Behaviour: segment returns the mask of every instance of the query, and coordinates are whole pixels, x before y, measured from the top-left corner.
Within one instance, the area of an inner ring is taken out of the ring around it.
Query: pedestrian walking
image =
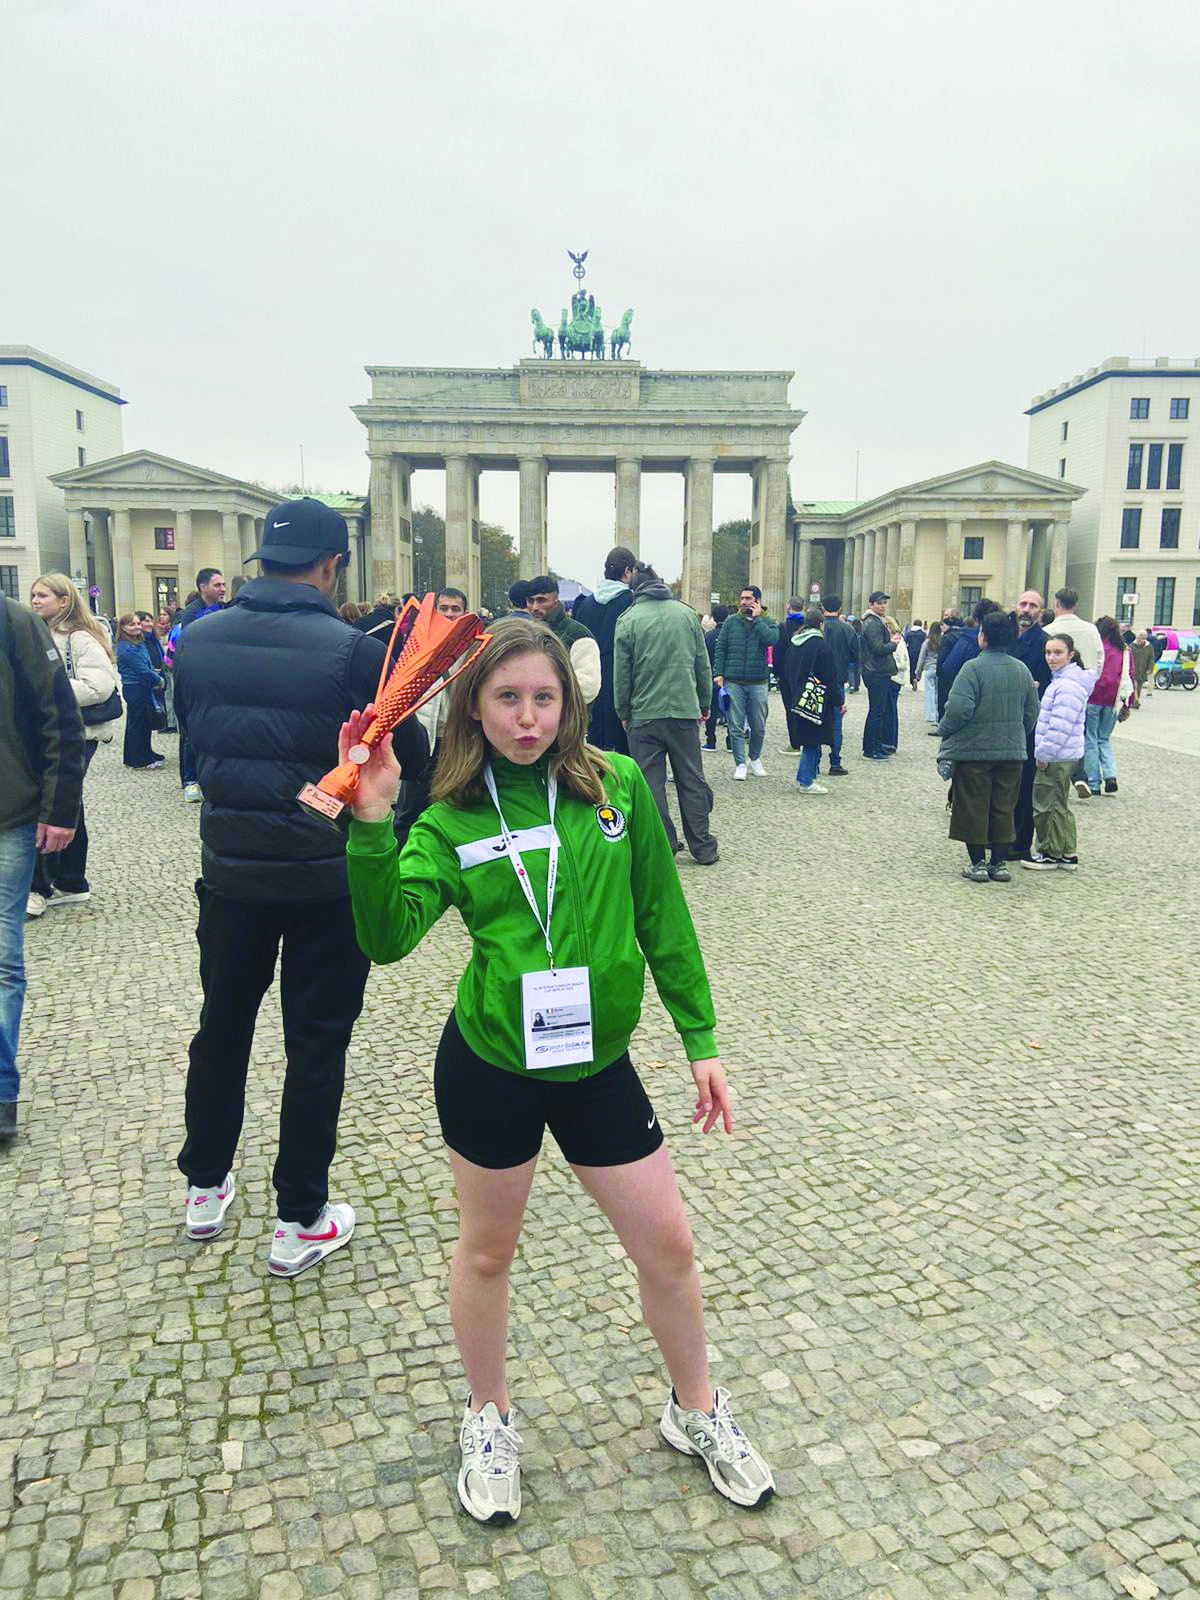
[[[923,715],[929,726],[935,726],[938,720],[937,701],[937,659],[942,630],[942,623],[934,621],[930,626],[918,653],[913,687],[914,693],[919,685],[923,685]]]
[[[542,626],[513,617],[497,623],[491,643],[456,683],[432,805],[397,856],[388,819],[398,777],[386,738],[361,769],[346,855],[358,940],[374,961],[393,962],[409,954],[446,910],[455,905],[472,937],[472,952],[438,1050],[433,1087],[458,1199],[460,1235],[450,1268],[450,1312],[469,1390],[459,1432],[458,1498],[481,1523],[512,1523],[521,1510],[520,1437],[505,1375],[508,1278],[546,1125],[637,1268],[644,1315],[671,1376],[659,1430],[674,1448],[701,1458],[717,1491],[741,1506],[761,1505],[774,1489],[770,1468],[736,1422],[726,1390],[710,1387],[700,1287],[688,1223],[658,1118],[630,1060],[629,1041],[641,1008],[646,963],[683,1042],[698,1093],[694,1121],[732,1131],[729,1093],[713,1035],[714,1019],[705,965],[652,796],[634,760],[586,746],[586,704],[562,643]],[[359,738],[363,720],[355,714],[340,734],[343,753]]]
[[[607,555],[604,565],[604,575],[593,595],[580,595],[572,612],[575,621],[585,626],[596,640],[599,653],[601,679],[599,693],[591,704],[588,741],[595,747],[629,753],[628,737],[614,705],[614,639],[619,619],[634,602],[630,584],[638,560],[628,547],[616,546]]]
[[[900,669],[896,653],[899,636],[885,619],[888,597],[884,591],[873,591],[870,597],[868,610],[863,619],[860,643],[861,649],[862,680],[868,695],[868,710],[863,733],[863,754],[865,759],[884,760],[894,753],[895,746],[887,737],[892,731],[893,698],[892,689]]]
[[[1075,870],[1078,866],[1076,822],[1070,806],[1072,773],[1083,752],[1085,722],[1089,696],[1095,685],[1096,675],[1083,667],[1070,635],[1055,634],[1045,638],[1045,655],[1052,679],[1041,699],[1034,737],[1036,770],[1033,788],[1033,807],[1037,847],[1020,865],[1031,870]]]
[[[542,575],[529,580],[527,586],[526,605],[530,615],[546,624],[567,648],[573,670],[579,680],[586,704],[591,706],[601,691],[601,664],[599,646],[588,628],[568,615],[559,598],[559,581],[552,576]]]
[[[858,693],[861,686],[861,634],[862,622],[858,616],[851,614],[844,619],[855,636],[848,664],[848,693]]]
[[[145,649],[142,628],[136,613],[128,612],[117,619],[116,665],[120,675],[126,709],[123,760],[125,766],[137,770],[159,770],[165,763],[165,757],[152,748],[151,733],[158,696],[162,692],[163,678],[151,665]]]
[[[95,620],[71,579],[61,572],[40,575],[31,586],[30,606],[46,623],[59,654],[84,725],[83,775],[87,773],[100,743],[111,743],[121,714],[120,679],[106,630]],[[92,890],[87,874],[89,839],[82,800],[73,838],[61,852],[38,854],[27,904],[27,914],[36,918],[49,907],[86,902]]]
[[[1133,704],[1135,709],[1140,708],[1141,702],[1152,694],[1153,673],[1156,659],[1153,648],[1144,629],[1136,634],[1134,643],[1131,649],[1135,688]]]
[[[793,633],[777,665],[784,702],[795,717],[800,745],[800,756],[795,779],[797,792],[804,795],[821,795],[830,792],[817,782],[821,746],[832,746],[844,712],[844,691],[834,654],[824,634],[825,617],[821,607],[815,604],[805,611],[800,630]]]
[[[670,589],[650,565],[639,562],[631,570],[632,605],[619,616],[614,637],[614,708],[628,735],[630,753],[645,778],[658,809],[673,854],[681,848],[666,795],[666,767],[670,762],[685,840],[694,859],[704,866],[718,861],[718,845],[708,826],[714,797],[701,769],[700,730],[705,723],[712,682],[703,630],[695,611],[673,598]]]
[[[194,750],[202,793],[198,937],[203,1007],[190,1047],[185,1106],[186,1137],[177,1162],[188,1183],[184,1222],[188,1238],[203,1241],[220,1234],[237,1189],[232,1167],[242,1128],[247,1070],[258,1010],[280,962],[280,993],[286,1062],[274,1180],[278,1218],[271,1230],[267,1266],[272,1275],[294,1276],[348,1243],[356,1220],[349,1204],[329,1202],[328,1183],[345,1080],[345,1051],[361,1008],[369,963],[356,944],[346,876],[344,837],[296,803],[299,789],[335,766],[339,728],[351,710],[375,698],[385,647],[337,618],[332,597],[351,552],[344,517],[318,501],[306,498],[276,506],[267,516],[258,559],[264,575],[246,584],[235,605],[187,628],[176,650],[176,706],[182,730]],[[412,718],[397,729],[396,742],[406,777],[418,776],[425,760],[425,737]]]
[[[768,710],[768,649],[778,642],[779,629],[762,608],[760,588],[748,584],[741,590],[738,609],[723,622],[714,650],[714,685],[729,692],[729,727],[735,780],[746,780],[747,770],[762,778],[768,774],[761,760]],[[749,732],[749,748],[747,753],[747,728]]]
[[[909,660],[908,670],[910,685],[915,688],[917,679],[916,664],[928,634],[920,620],[914,620],[903,630],[905,643]]]
[[[58,855],[70,845],[81,808],[84,767],[84,730],[77,702],[48,629],[35,612],[0,594],[0,1146],[8,1145],[16,1135],[21,1080],[17,1064],[20,1029],[26,989],[24,945],[27,902],[37,855]]]
[[[1130,649],[1124,643],[1119,625],[1112,616],[1101,616],[1095,624],[1102,642],[1103,664],[1090,695],[1085,722],[1083,761],[1084,775],[1076,784],[1076,793],[1082,798],[1103,794],[1110,797],[1118,793],[1117,769],[1110,737],[1116,723],[1129,715],[1129,704],[1134,694],[1133,667]]]
[[[1097,625],[1079,616],[1076,610],[1080,596],[1074,588],[1064,587],[1057,591],[1054,597],[1054,619],[1043,623],[1046,634],[1069,634],[1085,668],[1100,676],[1104,665],[1103,643]]]
[[[1014,836],[1014,814],[1028,733],[1037,725],[1038,697],[1029,669],[1009,654],[1015,631],[1008,615],[998,609],[984,616],[979,627],[980,653],[959,671],[937,730],[942,740],[938,760],[952,763],[950,837],[965,844],[970,862],[961,875],[971,881],[1011,881],[1005,860]]]

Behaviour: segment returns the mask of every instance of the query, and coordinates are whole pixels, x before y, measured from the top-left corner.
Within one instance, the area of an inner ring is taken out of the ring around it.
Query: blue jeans
[[[26,988],[24,957],[24,935],[27,897],[30,889],[36,857],[35,846],[36,824],[31,823],[0,831],[0,1102],[12,1102],[18,1099],[20,1083],[16,1060],[20,1025]]]
[[[1099,793],[1102,778],[1115,780],[1117,775],[1110,739],[1116,723],[1117,713],[1115,708],[1098,706],[1089,704],[1086,708],[1085,725],[1084,770],[1088,786],[1092,793]]]
[[[820,757],[820,746],[813,745],[803,747],[800,757],[795,781],[802,786],[807,788],[814,782],[818,774]]]
[[[749,725],[749,761],[755,761],[761,757],[764,742],[768,703],[768,689],[766,683],[738,683],[726,679],[724,685],[730,696],[729,729],[734,765],[743,765],[747,761],[745,730]]]
[[[833,720],[833,733],[830,748],[830,765],[831,769],[840,765],[843,740],[843,716],[840,708],[835,708]],[[821,759],[821,748],[816,746],[816,764],[815,771],[819,774]]]
[[[889,701],[884,741],[885,745],[890,746],[894,749],[898,748],[898,705],[901,686],[899,680],[891,680],[889,686]]]

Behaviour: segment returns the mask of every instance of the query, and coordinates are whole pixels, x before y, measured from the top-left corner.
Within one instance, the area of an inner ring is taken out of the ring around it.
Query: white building
[[[1066,582],[1080,593],[1080,613],[1092,617],[1108,613],[1141,625],[1200,626],[1200,378],[1200,360],[1174,361],[1166,356],[1135,364],[1126,357],[1113,357],[1034,399],[1029,411],[1028,467],[1040,473],[1069,480],[1087,487],[1070,520]]]
[[[50,481],[50,475],[122,453],[122,400],[117,387],[26,345],[0,345],[0,593],[26,601],[32,583],[42,571],[71,572],[67,514],[61,490]]]

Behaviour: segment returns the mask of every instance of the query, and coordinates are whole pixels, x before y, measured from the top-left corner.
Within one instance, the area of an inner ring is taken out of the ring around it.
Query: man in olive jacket
[[[44,622],[30,610],[0,595],[0,1147],[16,1136],[20,1081],[16,1061],[25,992],[24,933],[27,901],[36,855],[56,853],[69,845],[78,824],[84,772],[84,735],[80,712],[57,649]]]
[[[708,829],[713,797],[702,771],[699,730],[706,720],[711,693],[710,661],[697,613],[676,600],[651,566],[638,562],[631,576],[632,605],[619,616],[614,635],[614,706],[629,738],[630,753],[648,781],[673,850],[681,848],[666,799],[666,760],[670,759],[685,837],[693,858],[705,866],[718,860],[717,842]]]

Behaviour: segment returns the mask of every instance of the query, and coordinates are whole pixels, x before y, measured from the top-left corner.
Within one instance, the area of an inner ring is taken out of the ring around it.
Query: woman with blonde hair
[[[474,945],[437,1052],[433,1089],[459,1201],[460,1236],[450,1269],[450,1313],[470,1390],[459,1431],[461,1504],[481,1523],[512,1523],[521,1510],[519,1443],[505,1376],[508,1278],[546,1126],[637,1268],[643,1311],[672,1379],[659,1430],[673,1448],[702,1460],[717,1491],[742,1507],[762,1504],[774,1490],[770,1468],[734,1420],[727,1391],[710,1388],[701,1294],[687,1218],[657,1116],[629,1057],[629,1041],[640,1015],[646,963],[682,1041],[698,1094],[693,1122],[732,1129],[729,1092],[714,1040],[715,1021],[705,966],[654,798],[633,759],[586,745],[588,713],[563,644],[538,621],[513,616],[496,623],[491,643],[456,682],[443,734],[432,801],[397,854],[390,817],[400,774],[387,737],[361,767],[347,850],[348,881],[359,944],[378,963],[401,960],[452,905],[461,913]],[[343,760],[359,739],[371,707],[344,724],[339,743]]]
[[[49,628],[85,723],[85,775],[99,744],[111,742],[121,710],[118,675],[107,633],[90,612],[74,583],[63,573],[50,573],[39,576],[31,586],[30,604]],[[27,906],[28,916],[41,916],[47,906],[84,902],[91,897],[87,873],[88,837],[82,805],[74,839],[61,853],[38,856]]]

